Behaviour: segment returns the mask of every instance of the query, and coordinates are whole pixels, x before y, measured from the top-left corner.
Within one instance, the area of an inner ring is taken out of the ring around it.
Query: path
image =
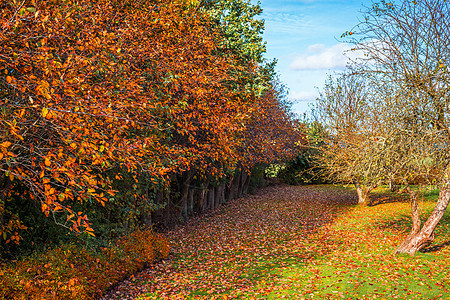
[[[264,296],[273,291],[275,286],[283,284],[280,274],[290,265],[314,260],[314,257],[321,254],[320,249],[308,250],[309,243],[306,237],[312,235],[317,229],[330,222],[337,216],[357,201],[355,193],[337,188],[310,186],[274,186],[259,190],[257,194],[233,201],[211,214],[192,220],[187,224],[167,233],[172,246],[172,253],[169,259],[147,269],[121,284],[104,299],[135,299],[139,294],[147,295],[142,299],[183,299],[187,297],[210,299],[216,298],[221,299],[241,297],[248,298]]]

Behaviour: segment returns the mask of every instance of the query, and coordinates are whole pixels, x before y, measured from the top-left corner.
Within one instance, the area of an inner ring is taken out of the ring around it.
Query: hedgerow
[[[157,234],[149,230],[138,230],[127,236],[118,240],[109,247],[101,247],[97,250],[90,250],[80,245],[68,244],[41,253],[37,253],[27,258],[2,265],[0,269],[0,299],[91,299],[99,297],[114,284],[157,260],[167,258],[169,251],[168,241],[161,234]]]

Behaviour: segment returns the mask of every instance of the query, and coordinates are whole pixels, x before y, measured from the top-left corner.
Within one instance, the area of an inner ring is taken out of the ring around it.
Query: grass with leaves
[[[189,223],[170,232],[172,254],[169,259],[139,274],[120,286],[110,297],[124,299],[140,295],[139,299],[311,299],[450,299],[450,246],[446,246],[450,240],[450,214],[446,214],[436,232],[436,239],[432,247],[414,256],[394,256],[393,251],[410,230],[409,204],[406,196],[386,193],[385,189],[379,187],[374,196],[382,200],[379,205],[368,207],[357,206],[356,194],[352,189],[329,185],[323,186],[285,186],[269,187],[243,199],[236,200],[209,215],[193,220]],[[421,201],[421,211],[425,216],[432,208],[437,191],[427,191]]]

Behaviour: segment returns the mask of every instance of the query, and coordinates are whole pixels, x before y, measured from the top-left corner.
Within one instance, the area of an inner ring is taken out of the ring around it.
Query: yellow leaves
[[[44,161],[45,166],[49,167],[51,164],[50,160],[47,156]]]
[[[49,111],[48,110],[46,107],[43,107],[42,110],[42,115],[45,119],[46,117],[47,116]]]
[[[7,83],[10,84],[11,84],[11,83],[13,79],[13,77],[9,76],[7,76],[6,79]]]
[[[48,108],[44,107],[43,106],[41,114],[44,118],[48,120],[53,119],[55,119],[57,115],[56,114],[56,113],[49,110]]]
[[[37,86],[35,90],[37,95],[41,95],[42,96],[46,99],[48,100],[52,99],[51,95],[50,94],[50,85],[47,81],[43,80],[41,80]]]
[[[18,118],[22,118],[23,117],[25,113],[25,109],[24,109],[20,110],[20,111],[18,115]]]

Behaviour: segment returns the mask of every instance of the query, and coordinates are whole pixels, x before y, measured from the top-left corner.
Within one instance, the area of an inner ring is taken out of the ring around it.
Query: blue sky
[[[366,6],[370,6],[371,0],[353,0],[343,1],[321,0],[260,0],[263,11],[262,17],[265,21],[265,27],[264,38],[267,43],[267,49],[266,58],[270,59],[274,58],[278,59],[277,70],[282,80],[290,90],[290,99],[295,100],[294,111],[301,114],[307,111],[310,103],[318,96],[317,87],[322,89],[327,75],[343,70],[347,62],[347,58],[343,54],[349,47],[340,40],[341,34],[350,29],[362,18],[361,10]]]

